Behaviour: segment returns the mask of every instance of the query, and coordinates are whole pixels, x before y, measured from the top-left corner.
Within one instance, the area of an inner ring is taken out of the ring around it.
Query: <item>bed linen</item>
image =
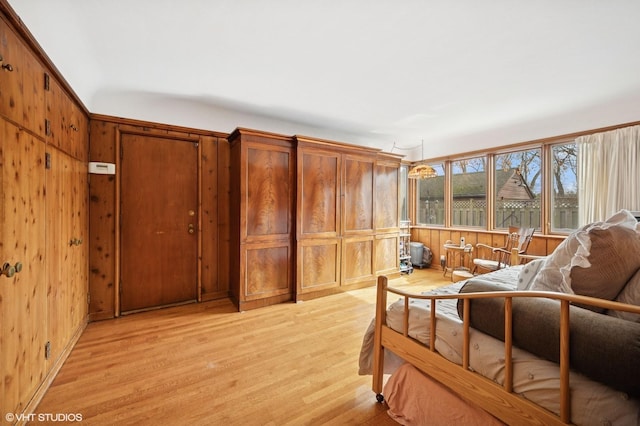
[[[579,425],[640,425],[640,401],[623,394],[573,371],[570,375],[572,421]],[[514,392],[557,414],[560,412],[559,399],[559,366],[515,347],[513,351],[514,381]],[[462,324],[457,312],[457,299],[437,301],[435,350],[451,362],[461,365],[463,340]],[[504,343],[478,331],[470,329],[470,369],[499,384],[504,381]],[[428,346],[430,329],[430,301],[410,299],[409,318],[409,336]],[[512,267],[472,279],[488,281],[512,290],[516,288],[522,267]],[[374,324],[373,320],[365,333],[360,357],[359,374],[372,374],[373,356]],[[388,306],[387,325],[397,331],[402,331],[403,323],[404,302],[402,298]],[[385,348],[384,374],[392,374],[405,362]],[[424,294],[449,294],[459,292],[465,281],[431,291]]]

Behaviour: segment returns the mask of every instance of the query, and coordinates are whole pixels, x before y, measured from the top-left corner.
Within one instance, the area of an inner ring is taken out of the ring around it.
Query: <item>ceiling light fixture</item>
[[[409,171],[407,177],[410,179],[423,179],[436,177],[438,175],[436,170],[431,166],[427,164],[417,164]],[[421,159],[424,159],[424,140],[422,140],[422,154]]]

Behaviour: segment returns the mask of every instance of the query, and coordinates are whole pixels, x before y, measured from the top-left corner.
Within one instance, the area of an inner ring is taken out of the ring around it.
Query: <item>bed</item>
[[[633,246],[616,247],[621,241],[618,225],[629,218],[617,219],[580,229],[555,250],[559,253],[567,252],[571,267],[559,273],[561,259],[554,254],[528,265],[504,269],[423,294],[413,294],[390,288],[386,276],[378,277],[376,316],[365,333],[360,357],[359,374],[373,374],[373,390],[381,403],[385,398],[390,406],[390,415],[403,424],[424,424],[427,415],[430,424],[475,424],[460,417],[465,410],[459,408],[435,412],[451,394],[457,404],[470,410],[467,419],[477,419],[478,408],[498,423],[519,424],[640,425],[640,379],[637,370],[640,347],[640,306],[631,299],[640,297],[640,234],[627,233]],[[609,296],[600,295],[601,288],[590,283],[599,280],[597,252],[607,251],[608,260],[602,280]],[[592,290],[576,294],[581,273],[586,272]],[[575,262],[590,260],[589,266],[571,274]],[[421,408],[419,413],[407,413],[402,410]],[[417,381],[425,384],[418,387],[408,384]],[[414,386],[411,392],[402,391],[405,386]],[[392,375],[384,386],[384,374]],[[586,252],[584,244],[586,234],[588,242]],[[582,259],[574,259],[579,251]],[[612,281],[624,281],[613,286]]]

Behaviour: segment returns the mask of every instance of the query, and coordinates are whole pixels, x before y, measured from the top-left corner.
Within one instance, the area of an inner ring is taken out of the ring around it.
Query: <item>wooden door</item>
[[[43,379],[46,367],[45,348],[47,337],[47,300],[45,276],[45,144],[4,120],[0,120],[0,268],[5,262],[14,267],[19,262],[23,268],[11,276],[0,276],[0,413],[19,413],[23,411]]]
[[[198,264],[197,260],[198,228],[198,145],[193,141],[154,136],[124,133],[121,137],[121,230],[120,234],[121,254],[120,311],[125,312],[196,300],[197,294]]]

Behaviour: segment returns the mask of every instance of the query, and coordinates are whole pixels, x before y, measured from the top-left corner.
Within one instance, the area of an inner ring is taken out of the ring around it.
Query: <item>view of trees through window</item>
[[[487,188],[487,166],[489,157],[485,156],[450,161],[451,182],[451,217],[451,225],[457,227],[487,227],[487,197],[492,197],[494,221],[491,225],[493,229],[504,229],[510,226],[541,228],[542,212],[543,182],[550,186],[549,215],[551,222],[551,231],[568,232],[577,228],[578,217],[577,152],[576,145],[574,141],[543,147],[539,147],[495,154],[493,164],[492,188]],[[417,224],[442,225],[447,224],[445,208],[446,168],[444,163],[431,164],[438,173],[437,177],[418,180],[417,185]],[[544,167],[543,158],[543,149],[549,149],[550,165]],[[551,176],[546,176],[545,170],[549,170]]]
[[[510,226],[540,229],[541,211],[541,149],[527,150],[500,154],[495,156],[495,173],[494,177],[495,185],[495,229],[502,229]]]
[[[552,183],[553,185],[551,198],[551,230],[559,232],[568,232],[578,227],[578,191],[577,168],[578,156],[576,142],[560,144],[551,146],[552,158]]]

